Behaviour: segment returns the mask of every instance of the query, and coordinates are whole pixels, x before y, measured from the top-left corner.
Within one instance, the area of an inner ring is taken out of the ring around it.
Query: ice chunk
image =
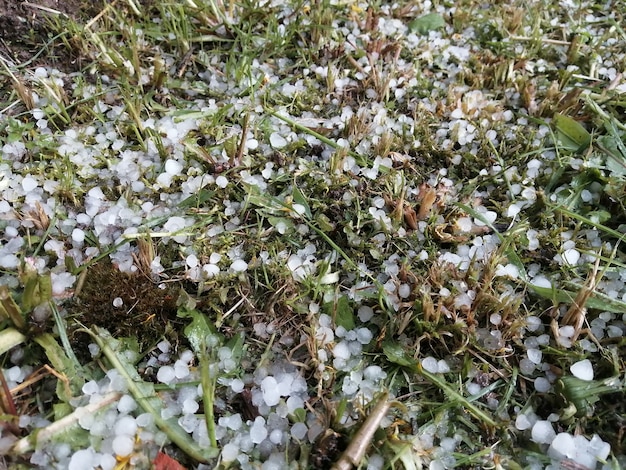
[[[300,397],[296,395],[291,395],[287,400],[287,408],[289,413],[293,413],[295,410],[299,409],[304,408],[304,400]]]
[[[230,386],[232,390],[236,393],[241,393],[239,392],[243,391],[244,386],[244,382],[240,379],[236,378],[231,381]]]
[[[236,272],[242,272],[247,270],[248,266],[248,264],[243,260],[239,259],[234,261],[231,265],[231,269]]]
[[[79,450],[73,454],[68,466],[68,470],[82,470],[94,468],[97,464],[97,455],[93,448]]]
[[[542,353],[540,350],[536,349],[528,349],[527,352],[528,359],[535,364],[540,364],[541,362],[542,357]]]
[[[373,333],[367,328],[358,328],[356,331],[357,341],[362,344],[364,345],[369,344],[373,337]]]
[[[551,387],[551,385],[547,378],[543,377],[537,377],[534,382],[534,385],[537,392],[543,393],[549,391]]]
[[[157,379],[162,383],[168,384],[172,382],[175,378],[176,376],[174,368],[170,366],[162,366],[157,373]]]
[[[275,132],[270,135],[270,142],[271,146],[277,149],[279,149],[285,147],[288,143],[286,139],[278,133],[276,132]]]
[[[346,360],[350,358],[350,351],[347,342],[343,341],[335,345],[335,346],[332,351],[335,358],[341,359],[345,359]]]
[[[573,364],[570,368],[570,370],[574,376],[582,380],[589,381],[593,380],[594,376],[594,372],[592,364],[588,359],[585,359],[580,361]]]
[[[240,449],[237,444],[232,441],[223,446],[221,457],[224,462],[231,462],[236,460],[239,454]]]
[[[433,373],[437,373],[439,368],[438,363],[436,359],[430,356],[425,358],[422,361],[422,367],[427,371]]]
[[[134,438],[130,436],[126,435],[119,435],[114,438],[112,444],[112,448],[114,453],[121,457],[127,456],[131,454],[134,448]]]
[[[131,416],[124,416],[118,420],[115,425],[114,431],[115,435],[121,435],[134,436],[137,430],[137,424],[135,418]]]
[[[560,460],[574,456],[576,452],[576,447],[575,442],[573,436],[567,433],[562,432],[555,436],[555,437],[552,441],[548,450],[548,455],[552,458],[556,460]]]
[[[262,442],[268,435],[268,431],[265,425],[265,418],[258,416],[255,420],[249,431],[250,437],[253,443],[258,444]]]
[[[549,444],[553,441],[556,435],[551,422],[544,420],[537,420],[533,426],[531,432],[531,439],[535,442],[541,444]]]
[[[274,429],[270,434],[269,438],[272,443],[276,444],[280,444],[282,441],[283,436],[283,432],[279,429]]]
[[[299,440],[303,440],[306,435],[308,430],[306,425],[303,423],[299,422],[294,424],[291,428],[291,436],[296,439]]]
[[[278,404],[280,399],[280,393],[278,388],[278,384],[276,380],[273,376],[268,376],[263,379],[261,383],[261,388],[264,402],[269,406],[274,406]]]
[[[589,443],[588,452],[596,457],[599,461],[606,461],[610,452],[611,447],[609,443],[605,442],[595,433]]]
[[[516,419],[515,422],[515,427],[519,430],[525,430],[530,428],[531,427],[531,423],[527,416],[524,414],[519,414]]]
[[[119,401],[117,407],[118,411],[123,414],[127,414],[135,410],[137,406],[137,404],[133,398],[129,395],[123,395]]]

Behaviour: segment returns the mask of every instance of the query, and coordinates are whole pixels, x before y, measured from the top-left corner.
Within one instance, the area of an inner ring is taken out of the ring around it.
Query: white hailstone
[[[115,435],[119,435],[134,436],[137,430],[137,426],[136,419],[131,416],[123,416],[115,422],[114,433]]]
[[[482,218],[486,220],[487,222],[492,223],[496,221],[497,217],[497,212],[487,210],[481,213]],[[486,224],[479,219],[477,217],[474,221],[475,225],[480,226],[485,226]]]
[[[553,441],[556,436],[552,423],[546,420],[537,420],[533,426],[531,432],[531,438],[535,443],[544,444],[549,444]]]
[[[169,366],[162,366],[157,373],[157,380],[162,383],[167,384],[171,383],[175,378],[175,371],[173,367]]]
[[[230,268],[235,272],[243,272],[247,270],[248,266],[248,264],[243,260],[240,259],[236,260],[232,263]]]
[[[294,424],[293,424],[290,431],[292,437],[295,439],[300,441],[304,439],[307,434],[308,430],[306,424],[299,422]]]
[[[368,458],[366,470],[381,470],[383,469],[385,465],[385,461],[384,457],[378,454],[374,454],[368,457]]]
[[[579,251],[575,249],[571,248],[573,249],[568,249],[563,252],[561,256],[562,260],[567,264],[571,266],[575,266],[578,262],[581,256]]]
[[[471,395],[475,395],[479,394],[481,390],[481,386],[475,382],[471,382],[465,385],[468,393]]]
[[[427,371],[431,373],[437,373],[438,371],[438,363],[437,361],[434,357],[430,356],[423,359],[422,358],[421,364],[422,362],[422,367]]]
[[[529,375],[533,373],[535,369],[536,365],[533,362],[526,358],[523,358],[520,362],[520,371],[525,375]]]
[[[524,430],[529,429],[532,425],[526,414],[520,414],[516,417],[515,424],[516,429],[520,430]]]
[[[275,444],[279,445],[282,441],[283,436],[283,432],[279,429],[276,429],[272,430],[269,436],[270,441]]]
[[[129,395],[123,395],[120,399],[117,405],[117,408],[120,413],[125,414],[131,413],[133,411],[137,408],[137,404],[133,398]]]
[[[510,204],[506,212],[506,217],[513,218],[517,216],[521,211],[524,205],[524,203],[520,202],[517,202]]]
[[[541,321],[539,317],[533,316],[529,316],[526,320],[526,329],[531,332],[537,331],[541,326]]]
[[[222,449],[221,457],[224,462],[231,462],[236,460],[239,454],[240,450],[238,444],[232,441],[225,445]]]
[[[288,398],[286,403],[289,414],[294,412],[298,409],[300,409],[304,408],[304,400],[300,397],[296,395],[293,395]]]
[[[259,143],[258,140],[254,139],[247,139],[245,145],[247,150],[253,150],[257,148],[258,148]]]
[[[255,420],[253,424],[250,428],[249,433],[251,439],[254,444],[258,444],[262,442],[268,436],[268,431],[265,425],[265,419],[259,415]]]
[[[163,353],[167,353],[170,351],[171,345],[168,341],[163,340],[157,344],[157,348]]]
[[[292,208],[294,212],[295,212],[299,215],[301,215],[305,214],[306,210],[305,206],[304,205],[295,203],[296,204],[292,204]]]
[[[220,269],[217,265],[213,264],[205,264],[202,268],[202,269],[208,279],[214,277],[219,274],[220,270]]]
[[[189,399],[184,400],[182,404],[182,412],[185,414],[193,414],[197,412],[199,408],[199,405],[196,400],[188,398]]]
[[[280,400],[280,393],[278,388],[278,384],[276,380],[273,376],[266,376],[261,382],[261,390],[263,395],[263,399],[266,405],[270,406],[274,406],[278,404]]]
[[[100,348],[97,344],[93,343],[88,344],[88,348],[89,352],[92,357],[96,357],[100,352]]]
[[[534,382],[534,386],[536,391],[542,393],[548,392],[551,388],[551,385],[548,379],[544,377],[537,377]]]
[[[410,285],[406,284],[401,284],[398,289],[398,293],[399,297],[404,299],[405,298],[409,297],[410,293],[411,293],[411,289]]]
[[[20,262],[19,258],[16,255],[12,254],[1,254],[0,257],[0,267],[8,269],[12,269],[17,268]]]
[[[188,376],[189,376],[190,372],[188,364],[183,361],[179,360],[177,360],[174,365],[175,378],[179,379],[183,379]]]
[[[279,149],[283,148],[288,144],[287,140],[278,133],[277,132],[273,132],[270,136],[270,145],[274,148]]]
[[[23,189],[25,193],[29,193],[35,189],[38,185],[37,180],[28,174],[27,176],[23,178],[21,184]]]
[[[570,370],[574,376],[582,380],[589,381],[593,380],[594,376],[594,372],[592,364],[589,359],[585,359],[580,361],[573,364],[570,368]]]
[[[336,344],[332,351],[333,354],[335,358],[346,360],[350,358],[350,352],[348,344],[346,341],[341,341],[340,343]]]
[[[129,455],[133,452],[135,439],[133,437],[126,435],[119,435],[114,438],[112,445],[112,449],[114,453],[121,457],[124,457]]]
[[[100,389],[100,388],[96,381],[92,380],[83,385],[82,390],[82,392],[86,395],[93,395],[99,393]],[[6,377],[10,379],[11,381],[10,377]]]
[[[165,172],[170,175],[175,176],[180,174],[183,168],[183,165],[177,161],[172,159],[168,159],[165,163]]]
[[[216,178],[215,182],[218,187],[222,188],[222,189],[227,187],[228,183],[228,179],[225,176],[221,175]]]
[[[78,243],[82,243],[84,241],[85,237],[85,233],[82,229],[74,228],[71,236],[73,241]]]
[[[367,328],[358,328],[356,331],[356,339],[360,344],[365,345],[369,344],[371,341],[373,337],[373,333]]]
[[[576,453],[576,444],[572,435],[568,433],[562,432],[555,436],[551,442],[548,451],[548,456],[557,460],[561,460],[565,458],[569,458],[573,457]]]
[[[358,310],[358,315],[359,319],[363,322],[367,322],[373,317],[374,313],[374,312],[372,308],[368,306],[362,305]]]
[[[291,392],[291,388],[293,381],[293,377],[289,374],[283,374],[277,382],[277,390],[278,394],[282,397],[288,396]]]
[[[244,383],[241,379],[237,378],[236,378],[231,381],[230,386],[234,393],[240,393],[244,388]]]
[[[437,364],[438,366],[438,373],[447,373],[451,370],[448,363],[445,360],[441,359],[443,360],[439,360]]]
[[[509,277],[516,280],[519,276],[519,269],[514,264],[510,263],[505,266],[499,264],[497,265],[495,275],[499,277]]]
[[[540,350],[536,349],[528,349],[527,352],[528,359],[535,364],[540,364],[541,362],[542,357],[542,353]]]
[[[194,416],[196,415],[190,414],[185,414],[178,419],[178,424],[188,433],[193,433],[197,428],[199,424],[199,419]],[[221,435],[218,439],[222,437]]]
[[[112,303],[114,307],[118,308],[122,306],[123,306],[124,303],[122,298],[118,297],[114,298]]]
[[[197,256],[195,254],[191,254],[186,257],[186,263],[189,268],[194,268],[198,266],[199,265],[199,261]]]
[[[501,323],[501,315],[496,313],[492,314],[491,314],[489,319],[490,323],[497,326],[498,325]]]
[[[589,443],[588,451],[591,455],[595,456],[599,461],[606,461],[610,453],[610,449],[611,447],[609,443],[605,442],[595,433]]]
[[[535,277],[530,281],[530,284],[536,287],[552,289],[552,285],[551,281],[546,278],[546,277],[542,275],[539,275]]]
[[[72,456],[68,465],[68,470],[82,470],[95,468],[97,464],[97,455],[93,448],[89,447],[91,448],[86,449],[82,449],[75,452]]]
[[[240,429],[243,425],[243,421],[241,415],[237,413],[238,414],[231,415],[229,418],[227,426],[230,429],[235,431]]]

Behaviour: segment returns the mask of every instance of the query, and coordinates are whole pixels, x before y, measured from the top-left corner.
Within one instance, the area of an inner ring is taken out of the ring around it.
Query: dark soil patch
[[[143,274],[126,274],[121,272],[106,259],[97,263],[89,268],[82,288],[78,297],[68,309],[71,317],[79,321],[81,325],[88,327],[97,326],[107,329],[114,337],[136,337],[140,350],[153,345],[164,336],[171,322],[177,322],[177,310],[178,286],[173,284],[159,285]],[[72,334],[71,338],[79,353],[87,353],[85,348],[90,339],[83,334]],[[117,305],[114,299],[121,299],[121,305]]]
[[[97,14],[106,4],[105,0],[88,1],[84,0],[40,0],[36,2],[26,2],[15,0],[0,0],[0,53],[17,66],[29,61],[42,50],[54,35],[49,26],[50,20],[63,20],[68,17],[77,20],[85,20]],[[38,56],[33,66],[41,65],[52,66],[69,72],[77,69],[75,61],[69,60],[65,54],[57,54],[50,48]]]

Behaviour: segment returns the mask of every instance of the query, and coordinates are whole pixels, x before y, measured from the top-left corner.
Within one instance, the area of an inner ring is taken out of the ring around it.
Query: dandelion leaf
[[[422,35],[427,35],[430,31],[434,31],[445,27],[445,21],[443,17],[439,14],[435,13],[431,13],[417,18],[410,22],[408,26],[410,32]]]

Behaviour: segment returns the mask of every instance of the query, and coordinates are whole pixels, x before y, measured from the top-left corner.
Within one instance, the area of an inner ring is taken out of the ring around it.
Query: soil
[[[58,19],[62,20],[68,17],[84,20],[95,16],[101,9],[106,2],[105,0],[92,1],[88,0],[39,0],[32,2],[17,0],[0,0],[0,53],[3,58],[17,65],[26,63],[39,53],[52,36],[49,26],[50,20]],[[76,59],[50,49],[41,54],[33,61],[32,66],[43,65],[52,66],[67,71],[77,70]]]

